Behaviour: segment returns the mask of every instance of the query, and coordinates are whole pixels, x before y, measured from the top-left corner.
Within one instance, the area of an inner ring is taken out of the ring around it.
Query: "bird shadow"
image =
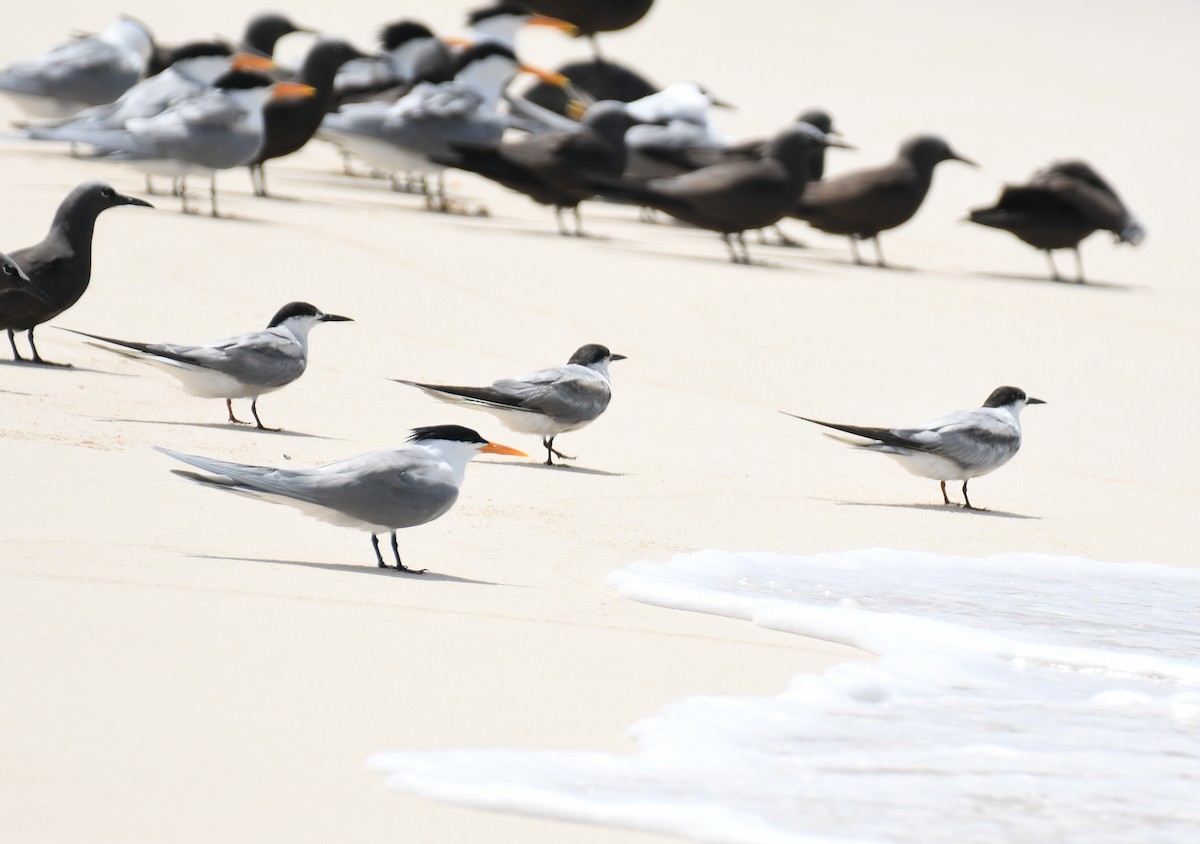
[[[546,471],[560,471],[569,473],[607,477],[625,477],[627,473],[615,472],[578,466],[562,463],[558,463],[551,465],[541,462],[534,463],[530,462],[502,461],[488,461],[480,464],[513,467]]]
[[[295,438],[308,438],[335,441],[341,438],[326,436],[297,431],[277,430],[268,428],[260,429],[253,425],[249,424],[206,422],[191,422],[111,417],[97,419],[98,422],[119,423],[127,423],[176,427],[187,427],[234,431],[252,433],[271,434]]]
[[[776,271],[786,271],[795,270],[793,266],[759,258],[751,257],[748,263],[739,263],[730,260],[727,254],[721,254],[715,251],[711,254],[689,253],[661,250],[650,247],[628,245],[624,246],[607,243],[608,248],[628,254],[643,256],[648,256],[699,263],[709,266],[728,266],[738,268],[753,268]]]
[[[428,581],[449,582],[494,586],[518,586],[518,584],[506,584],[430,572],[406,571],[361,565],[264,558],[197,554],[188,554],[187,557],[194,559],[232,561],[282,565],[381,577],[404,577]]]
[[[953,503],[949,505],[944,504],[912,503],[908,504],[898,503],[851,501],[836,499],[816,499],[851,507],[889,508],[978,515],[999,518],[1023,520],[1041,520],[1041,517],[984,508],[969,508]]]
[[[45,371],[118,375],[109,371],[79,366],[68,363],[60,363],[48,361],[39,362],[24,360],[0,360],[0,367],[6,367],[40,369]]]
[[[1133,291],[1139,289],[1147,289],[1145,285],[1140,285],[1100,280],[1086,280],[1082,283],[1074,280],[1062,279],[1055,279],[1051,276],[1043,275],[986,271],[967,271],[954,274],[975,278],[1006,281],[1014,281],[1061,286],[1084,289],[1089,288],[1101,290]]]

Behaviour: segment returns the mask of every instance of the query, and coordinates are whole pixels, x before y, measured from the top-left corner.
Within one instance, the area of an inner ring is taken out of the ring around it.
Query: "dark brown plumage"
[[[1072,249],[1076,256],[1079,283],[1085,282],[1079,243],[1097,230],[1113,231],[1118,241],[1138,245],[1145,236],[1144,228],[1125,206],[1113,188],[1091,167],[1083,161],[1073,160],[1055,163],[1035,173],[1027,184],[1006,186],[994,206],[971,210],[968,220],[979,224],[1008,231],[1029,245],[1046,252],[1054,280],[1062,280],[1053,259],[1052,249]]]
[[[47,295],[44,299],[24,290],[0,291],[0,328],[6,328],[15,360],[21,359],[15,343],[14,332],[26,330],[34,362],[43,363],[34,343],[34,329],[71,307],[82,297],[90,282],[93,232],[97,216],[106,209],[124,205],[152,206],[143,200],[121,194],[105,182],[93,181],[80,184],[67,195],[60,204],[47,235],[37,244],[13,251],[10,256],[37,287]]]
[[[514,142],[493,146],[450,144],[459,158],[433,159],[439,163],[474,172],[528,196],[536,202],[554,207],[560,235],[569,234],[562,222],[562,210],[568,208],[575,212],[575,236],[583,235],[578,208],[579,203],[596,193],[590,186],[590,178],[596,176],[618,177],[625,167],[626,153],[624,134],[635,122],[621,103],[606,101],[591,106],[577,129],[545,132],[524,137]]]
[[[524,5],[536,13],[563,20],[575,25],[582,36],[592,36],[599,32],[607,32],[621,30],[636,23],[647,14],[653,4],[653,0],[523,0]]]
[[[934,168],[942,161],[955,160],[974,165],[972,161],[954,152],[944,140],[935,136],[920,136],[909,139],[902,145],[895,160],[883,166],[852,171],[811,184],[790,214],[825,232],[850,236],[855,263],[863,263],[857,247],[857,239],[870,239],[875,242],[878,266],[885,266],[878,239],[879,233],[907,222],[919,209],[931,185]]]
[[[761,158],[723,162],[672,178],[653,179],[642,185],[628,182],[597,182],[596,186],[602,192],[658,209],[687,223],[721,234],[734,263],[750,263],[743,235],[744,231],[764,228],[775,224],[794,208],[808,181],[808,156],[830,145],[844,146],[809,124],[799,123],[787,127],[768,143]],[[741,254],[734,248],[734,239],[741,247]]]

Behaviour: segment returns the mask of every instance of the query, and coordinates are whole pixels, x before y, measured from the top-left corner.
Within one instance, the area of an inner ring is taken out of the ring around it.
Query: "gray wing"
[[[0,74],[0,87],[23,93],[65,98],[88,104],[100,104],[113,101],[137,81],[140,75],[140,69],[127,61],[121,51],[113,45],[97,38],[88,37],[75,40],[54,48],[36,59],[14,64]]]
[[[229,375],[244,383],[268,387],[281,387],[299,378],[306,369],[306,361],[300,344],[294,340],[269,331],[259,331],[245,334],[201,346],[188,346],[168,344],[147,344],[144,350]]]
[[[979,409],[950,414],[914,429],[892,429],[894,435],[912,443],[912,447],[947,458],[964,468],[1000,464],[1011,458],[1021,446],[1021,432],[1017,425],[994,414]]]
[[[368,453],[320,467],[294,470],[246,465],[181,453],[155,446],[158,451],[217,477],[200,476],[193,473],[179,473],[191,480],[245,494],[263,494],[280,503],[291,503],[313,516],[337,523],[354,521],[389,529],[397,529],[423,524],[447,512],[457,499],[458,489],[450,484],[424,480],[418,471],[424,464],[421,457],[396,449]],[[322,513],[314,508],[322,508],[332,513]]]
[[[606,379],[586,367],[565,366],[546,369],[517,378],[497,380],[492,386],[495,391],[519,404],[522,409],[543,414],[561,422],[572,424],[591,421],[603,413],[611,399],[611,387]]]

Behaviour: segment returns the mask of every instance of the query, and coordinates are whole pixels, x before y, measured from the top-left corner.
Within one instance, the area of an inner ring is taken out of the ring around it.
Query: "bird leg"
[[[1051,250],[1047,249],[1045,251],[1051,270],[1053,281],[1061,281],[1063,280],[1057,269]]]
[[[217,202],[217,183],[216,172],[214,171],[212,175],[210,186],[211,215],[214,219],[218,217]]]
[[[1077,267],[1077,283],[1082,284],[1086,284],[1083,268],[1081,252],[1077,243],[1074,249]]]
[[[181,210],[183,214],[192,214],[197,212],[188,205],[186,182],[185,178],[181,177],[174,181],[176,188],[176,194],[179,198],[181,202]]]
[[[604,63],[606,61],[600,49],[596,33],[592,33],[588,37],[596,59],[599,62]]]
[[[951,504],[950,500],[946,491],[946,480],[940,481],[940,486],[944,501],[945,506]]]
[[[414,569],[406,567],[402,562],[399,554],[396,531],[391,531],[391,544],[396,564],[397,571],[402,571],[415,574],[425,574],[429,569]]]
[[[723,232],[721,236],[729,251],[731,263],[740,263],[740,259],[734,247],[733,241],[730,234]]]
[[[41,365],[62,367],[67,368],[71,368],[72,364],[50,362],[43,359],[38,352],[34,340],[34,328],[27,329],[27,337],[31,349],[33,362]]]
[[[371,541],[377,560],[377,567],[382,568],[390,568],[384,561],[381,553],[379,547],[377,535],[371,533]]]
[[[962,490],[965,502],[964,507],[966,509],[974,510],[979,508],[973,507],[969,500],[967,493],[968,480],[964,480]]]
[[[7,333],[15,361],[22,361],[23,359],[18,350],[15,341],[14,329],[8,329]]]
[[[257,398],[252,400],[251,409],[258,429],[263,430],[277,432],[283,430],[280,428],[268,428],[262,424],[256,409]]]
[[[864,265],[864,263],[859,252],[858,245],[858,237],[855,235],[849,235],[854,263],[857,265]]]
[[[887,265],[884,259],[882,252],[878,234],[877,234],[871,238],[873,240],[877,256],[876,266],[882,268],[886,267]]]
[[[156,195],[156,192],[154,188],[153,183],[152,177],[148,172],[145,176],[145,190],[148,195]]]
[[[348,176],[354,176],[355,174],[352,165],[352,154],[345,150],[340,150],[339,153],[341,157],[342,161],[343,175]]]
[[[735,236],[742,252],[742,263],[748,266],[751,262],[747,245],[745,241],[744,232],[738,232]]]
[[[562,215],[562,207],[555,205],[554,210],[558,234],[562,236],[569,236],[569,232],[566,231]]]
[[[557,456],[561,459],[568,460],[573,460],[577,458],[570,456],[563,453],[554,448],[553,444],[555,437],[551,436],[543,439],[543,446],[548,450],[547,460],[545,465],[555,465],[552,458],[553,456]]]
[[[582,222],[580,209],[578,204],[572,209],[575,227],[575,237],[586,237],[582,227]]]
[[[260,197],[266,197],[267,193],[265,181],[265,173],[262,163],[250,165],[250,172],[255,196]]]
[[[770,227],[778,239],[778,245],[795,248],[804,248],[805,244],[788,236],[782,229],[778,223]]]
[[[232,406],[232,400],[227,398],[226,403],[227,403],[228,419],[229,422],[237,424],[250,424],[245,422],[235,417]]]

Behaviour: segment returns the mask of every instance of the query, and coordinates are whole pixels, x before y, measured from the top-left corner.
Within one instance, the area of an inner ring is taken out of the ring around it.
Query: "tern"
[[[209,474],[172,469],[174,474],[208,486],[271,502],[292,506],[313,517],[335,524],[369,531],[378,567],[389,569],[380,552],[377,533],[390,533],[396,571],[416,573],[427,571],[408,568],[401,560],[395,531],[428,523],[448,512],[457,499],[468,461],[481,453],[528,456],[517,449],[487,441],[475,431],[455,424],[416,428],[405,445],[359,455],[319,467],[294,469],[251,466],[182,453],[156,446],[157,450]]]
[[[496,416],[503,425],[516,432],[541,435],[547,452],[546,465],[554,465],[553,458],[575,459],[555,449],[553,443],[557,435],[583,428],[602,415],[611,400],[611,385],[608,367],[611,362],[626,359],[625,355],[615,354],[601,344],[588,344],[579,348],[564,366],[548,368],[513,378],[498,380],[489,387],[471,387],[436,385],[398,379],[390,379],[417,388],[437,399],[486,411]]]
[[[102,347],[114,352],[157,367],[177,378],[189,394],[209,398],[223,398],[226,402],[229,423],[245,424],[234,416],[232,405],[233,398],[251,398],[251,413],[258,429],[268,430],[260,420],[256,407],[259,396],[281,389],[296,380],[306,371],[308,356],[308,333],[314,325],[325,322],[352,321],[350,317],[325,313],[307,302],[292,302],[280,308],[265,330],[252,332],[197,346],[126,341],[69,329],[64,329],[117,348]]]
[[[881,428],[836,424],[787,413],[786,415],[874,441],[856,446],[892,456],[910,473],[939,481],[945,505],[951,503],[946,491],[947,480],[961,480],[965,509],[975,509],[966,494],[969,480],[989,473],[1009,462],[1016,454],[1022,443],[1020,412],[1027,405],[1044,404],[1044,400],[1028,397],[1023,390],[1008,385],[994,389],[981,408],[953,412],[912,428]]]
[[[91,106],[112,102],[142,78],[154,49],[153,38],[145,26],[133,18],[122,16],[112,23],[98,36],[80,37],[56,47],[33,59],[12,64],[0,72],[0,91],[14,99],[20,107],[33,117],[65,117]]]

